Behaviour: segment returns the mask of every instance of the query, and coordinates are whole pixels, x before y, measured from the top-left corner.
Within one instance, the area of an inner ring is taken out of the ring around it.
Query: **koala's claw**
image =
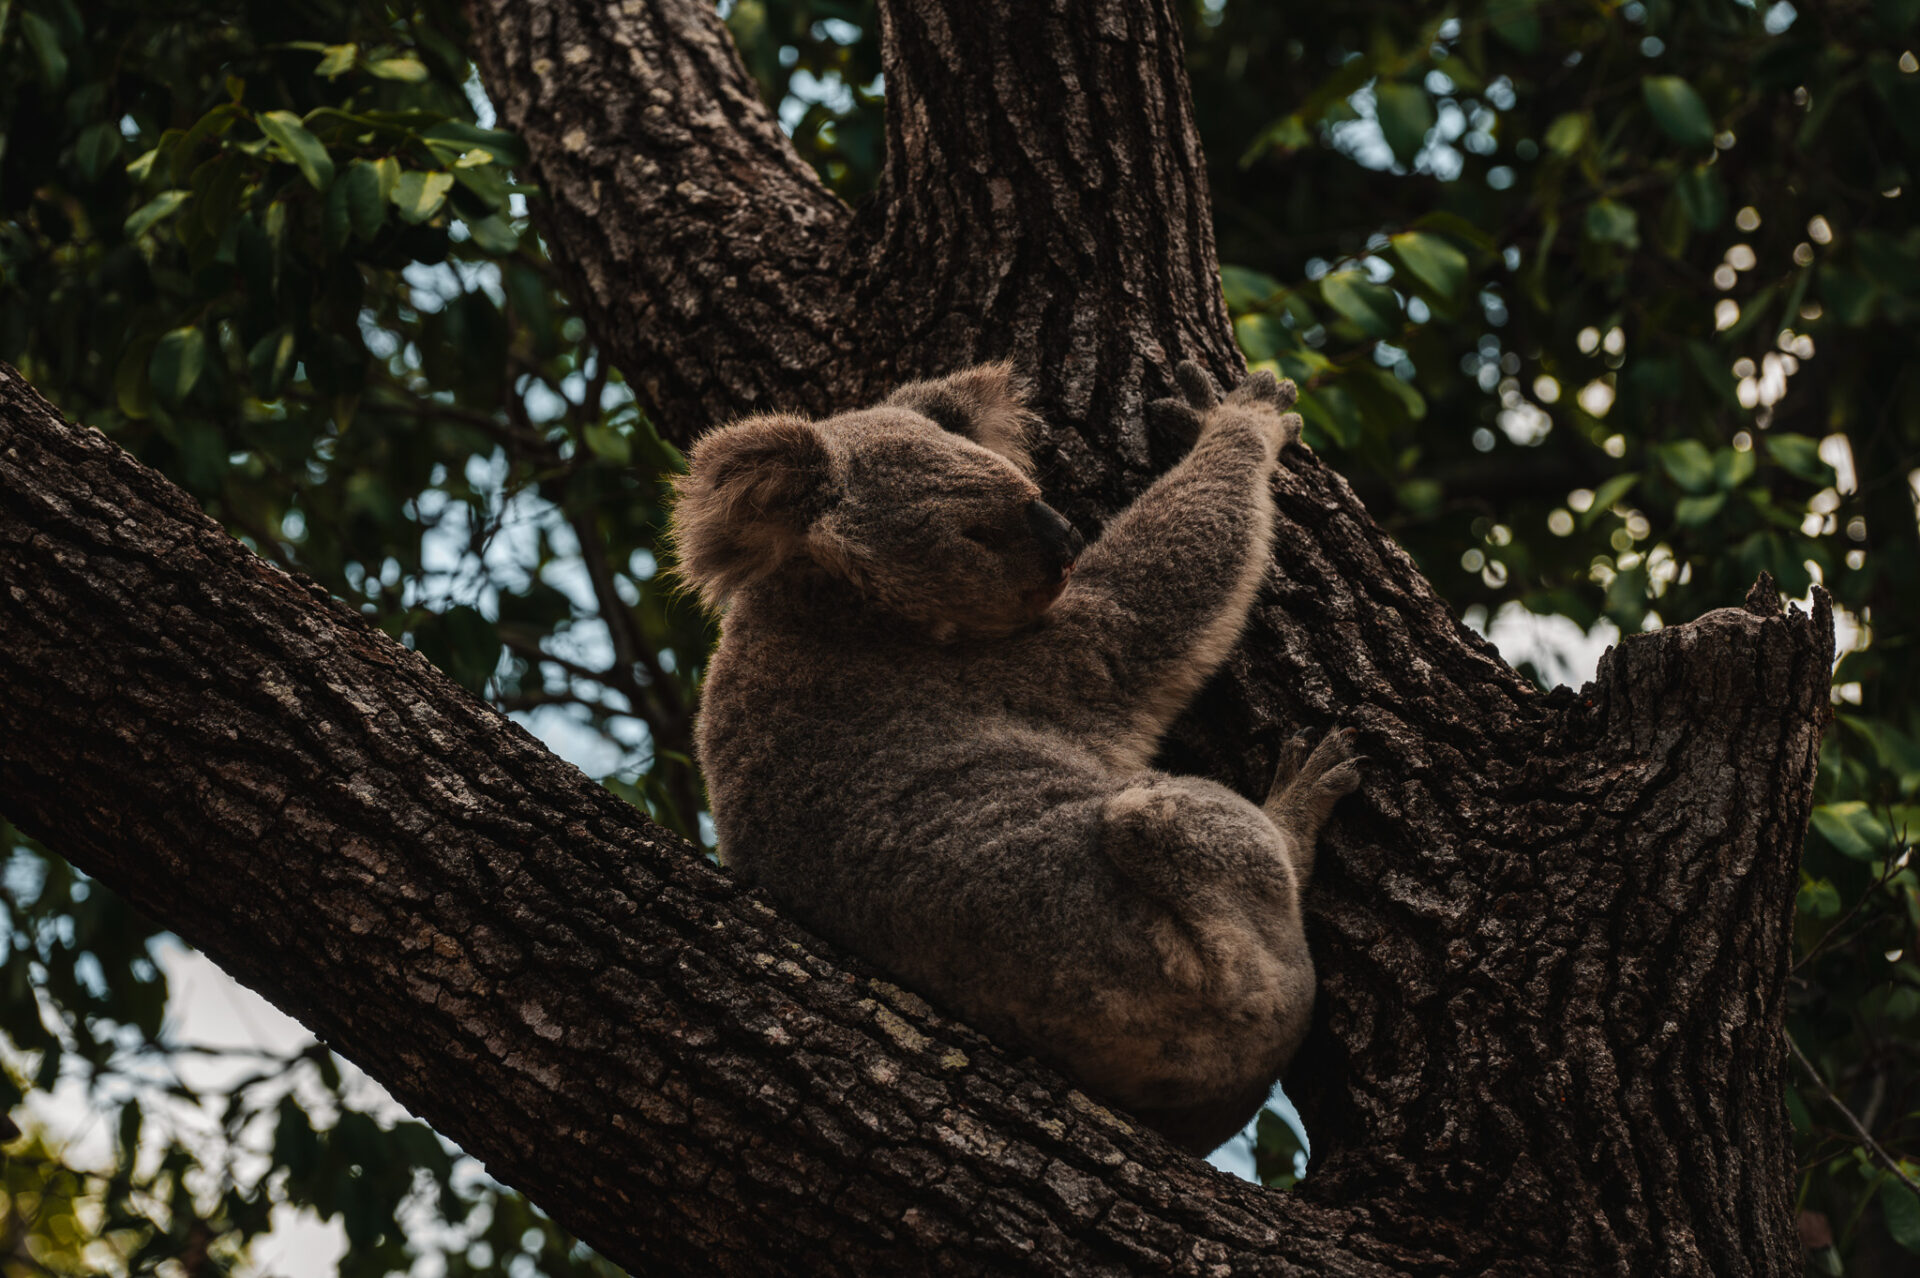
[[[1202,414],[1219,405],[1220,399],[1216,386],[1210,374],[1197,361],[1183,360],[1175,368],[1175,381],[1189,406]]]
[[[1358,736],[1357,729],[1349,727],[1331,731],[1323,736],[1302,765],[1297,780],[1324,792],[1339,795],[1350,793],[1359,786],[1362,757],[1355,753],[1354,744]]]
[[[1149,426],[1182,450],[1189,448],[1196,442],[1201,432],[1203,421],[1200,413],[1184,400],[1177,398],[1163,398],[1150,401],[1145,408]]]
[[[1249,374],[1228,396],[1226,402],[1236,404],[1262,404],[1280,408],[1281,385],[1270,370],[1261,369]]]
[[[1309,730],[1302,729],[1286,741],[1281,747],[1270,789],[1276,791],[1285,789],[1299,773],[1302,766],[1312,754],[1316,739]]]

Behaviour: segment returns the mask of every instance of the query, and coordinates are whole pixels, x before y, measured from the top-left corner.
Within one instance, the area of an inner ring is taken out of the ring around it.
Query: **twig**
[[[1876,881],[1858,898],[1790,969],[1790,974],[1797,973],[1828,947],[1841,930],[1891,879],[1894,873],[1904,865],[1900,852],[1910,847],[1903,831],[1901,837],[1888,852],[1883,861],[1882,869]]]
[[[1855,1115],[1824,1082],[1817,1069],[1799,1047],[1790,1033],[1783,1031],[1783,1036],[1792,1053],[1820,1093],[1843,1116],[1858,1138],[1886,1167],[1899,1180],[1917,1195],[1920,1195],[1920,1185],[1875,1139]]]

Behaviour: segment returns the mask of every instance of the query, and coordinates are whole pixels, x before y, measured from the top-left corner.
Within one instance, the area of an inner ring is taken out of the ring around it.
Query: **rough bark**
[[[1179,728],[1169,757],[1252,789],[1285,733],[1339,721],[1359,726],[1372,771],[1328,834],[1309,908],[1322,980],[1315,1030],[1288,1080],[1315,1137],[1315,1170],[1295,1195],[1270,1194],[1216,1175],[807,937],[350,613],[247,555],[155,476],[55,416],[9,372],[0,387],[0,808],[308,1022],[402,1099],[619,1261],[670,1270],[848,1272],[1795,1273],[1779,1033],[1796,860],[1826,704],[1829,619],[1780,613],[1774,596],[1621,644],[1582,693],[1537,694],[1459,624],[1334,473],[1304,457],[1280,475],[1276,571],[1241,650]],[[1010,353],[1032,374],[1051,425],[1040,454],[1063,507],[1089,524],[1120,506],[1165,459],[1136,412],[1183,354],[1228,373],[1236,360],[1214,279],[1204,180],[1168,3],[899,0],[888,8],[889,171],[874,201],[847,212],[788,153],[705,5],[688,0],[476,0],[480,52],[504,120],[526,134],[547,192],[546,230],[606,346],[676,437],[750,408],[842,406],[898,378]]]
[[[856,211],[841,205],[787,149],[711,6],[700,0],[474,0],[477,51],[502,120],[526,136],[546,202],[538,215],[587,315],[665,434],[682,442],[719,422],[771,406],[825,413],[875,398],[897,383],[987,359],[1014,358],[1048,410],[1049,428],[1036,451],[1057,506],[1090,525],[1124,504],[1166,459],[1140,425],[1144,401],[1169,392],[1174,364],[1195,357],[1225,377],[1240,366],[1217,280],[1203,157],[1186,90],[1179,25],[1172,4],[1087,0],[1040,6],[1009,0],[903,0],[883,7],[889,157],[879,190]]]

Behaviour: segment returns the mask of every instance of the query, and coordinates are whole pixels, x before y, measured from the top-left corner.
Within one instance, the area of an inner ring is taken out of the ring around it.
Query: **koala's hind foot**
[[[1310,733],[1302,731],[1283,745],[1272,786],[1263,808],[1273,823],[1293,840],[1295,848],[1295,869],[1303,888],[1310,877],[1318,835],[1338,800],[1358,788],[1363,758],[1354,753],[1354,728],[1330,730],[1315,744]]]

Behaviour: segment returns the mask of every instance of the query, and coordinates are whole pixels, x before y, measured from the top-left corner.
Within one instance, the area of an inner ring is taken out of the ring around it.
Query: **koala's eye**
[[[962,537],[990,551],[1000,551],[1006,547],[1008,539],[1005,531],[990,525],[972,525],[962,530]]]

